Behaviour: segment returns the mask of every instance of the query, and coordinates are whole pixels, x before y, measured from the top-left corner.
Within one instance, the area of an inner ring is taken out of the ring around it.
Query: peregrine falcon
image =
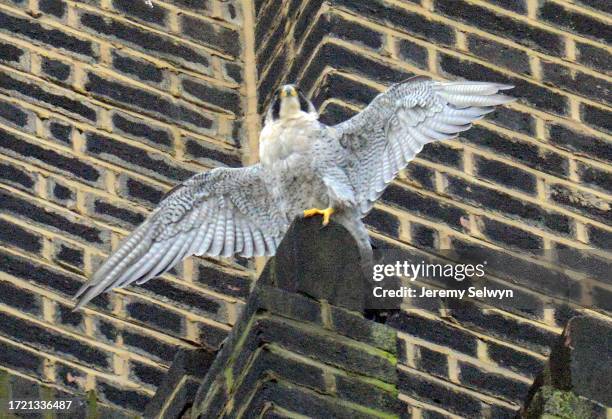
[[[514,87],[498,83],[463,81],[436,81],[419,76],[394,85],[379,95],[361,112],[346,121],[334,126],[328,126],[318,121],[318,114],[313,105],[295,85],[285,85],[278,89],[268,110],[260,137],[259,163],[241,168],[217,168],[197,174],[174,188],[142,224],[131,233],[74,297],[79,300],[75,309],[82,307],[99,294],[115,288],[122,288],[134,283],[141,284],[167,271],[190,254],[229,257],[236,254],[244,257],[273,256],[292,219],[299,216],[308,217],[321,215],[323,225],[327,225],[331,217],[349,230],[367,255],[371,248],[367,230],[362,221],[386,187],[426,144],[434,141],[452,139],[497,106],[514,100],[500,92]]]

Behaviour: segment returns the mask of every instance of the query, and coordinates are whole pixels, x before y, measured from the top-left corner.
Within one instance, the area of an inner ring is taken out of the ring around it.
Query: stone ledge
[[[612,337],[612,322],[585,315],[580,315],[570,319],[563,333],[553,347],[549,360],[542,374],[536,378],[524,408],[524,417],[530,419],[547,418],[551,419],[560,418],[576,419],[589,418],[606,418],[606,407],[612,406],[612,384],[609,379],[612,374],[612,365],[610,358],[610,341]]]
[[[277,255],[269,261],[249,298],[240,318],[214,359],[211,353],[180,353],[159,390],[145,411],[145,417],[168,418],[255,415],[265,411],[271,403],[278,408],[312,417],[325,417],[324,411],[339,417],[399,417],[404,405],[397,397],[397,330],[362,317],[371,289],[361,263],[357,244],[344,228],[333,223],[322,230],[320,218],[295,221],[278,250]],[[185,390],[186,382],[200,386],[194,398],[191,388]]]
[[[158,388],[156,394],[148,404],[143,414],[143,418],[154,418],[158,417],[169,418],[179,418],[188,412],[191,407],[201,380],[205,375],[215,358],[216,353],[202,349],[195,350],[187,349],[182,349],[176,354],[171,367]]]

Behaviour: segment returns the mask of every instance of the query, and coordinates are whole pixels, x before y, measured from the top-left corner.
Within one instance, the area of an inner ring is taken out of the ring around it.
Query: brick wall
[[[499,81],[517,86],[511,92],[518,101],[490,115],[456,140],[428,145],[386,192],[367,220],[380,247],[399,249],[412,259],[461,256],[476,251],[499,262],[488,268],[487,286],[512,288],[520,303],[493,306],[484,312],[480,302],[471,302],[460,309],[406,310],[394,324],[401,334],[399,397],[411,406],[412,417],[510,417],[524,401],[530,385],[567,319],[585,307],[609,314],[611,284],[607,278],[611,265],[612,138],[610,134],[610,15],[604,13],[604,3],[563,1],[393,0],[257,1],[255,35],[260,111],[264,109],[276,85],[295,81],[310,94],[326,123],[337,123],[356,113],[389,84],[417,74],[436,78]]]
[[[504,259],[491,283],[514,287],[530,308],[499,307],[483,312],[476,303],[466,309],[440,313],[438,309],[405,312],[395,325],[401,332],[400,398],[410,406],[414,417],[499,416],[516,410],[567,319],[584,306],[610,311],[611,285],[604,275],[610,271],[612,156],[610,117],[610,19],[603,1],[363,0],[242,0],[155,0],[152,10],[141,0],[0,0],[0,315],[0,369],[22,379],[46,383],[57,391],[79,394],[94,389],[102,405],[138,413],[150,399],[178,348],[217,347],[231,328],[252,286],[254,264],[240,260],[225,262],[191,258],[163,278],[100,297],[81,313],[71,313],[69,298],[124,235],[139,223],[171,186],[195,172],[219,165],[234,166],[254,161],[259,118],[274,88],[284,81],[295,82],[310,93],[325,122],[332,123],[353,115],[389,84],[413,75],[510,82],[519,101],[490,115],[457,140],[429,145],[387,191],[367,220],[377,241],[416,255],[437,257],[446,250],[478,249]],[[574,289],[569,302],[562,290]],[[524,279],[509,285],[507,278]]]
[[[38,1],[0,0],[0,317],[0,369],[13,376],[45,382],[61,394],[95,390],[100,403],[133,412],[142,411],[179,348],[191,348],[201,344],[215,349],[227,334],[251,285],[251,269],[244,261],[189,260],[161,280],[97,299],[87,310],[72,314],[70,297],[116,245],[155,206],[167,189],[196,172],[220,165],[240,166],[248,143],[241,135],[245,112],[243,7],[238,1],[156,1],[151,9],[140,0]]]

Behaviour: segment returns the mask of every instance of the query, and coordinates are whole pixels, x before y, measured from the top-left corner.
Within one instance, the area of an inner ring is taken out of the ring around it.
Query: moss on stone
[[[11,397],[11,392],[9,380],[9,376],[8,372],[0,369],[0,418],[13,418],[14,416],[9,414],[6,410],[7,410],[8,403]]]
[[[42,399],[46,401],[55,401],[55,391],[53,388],[46,386],[42,386],[40,389],[40,394]],[[53,419],[55,416],[53,411],[51,410],[44,410],[43,413],[43,418],[46,419]]]
[[[347,373],[348,376],[354,377],[368,384],[379,388],[394,395],[396,398],[399,394],[399,390],[397,385],[385,382],[379,379],[361,376],[354,374]]]
[[[6,401],[9,399],[10,395],[9,380],[9,376],[7,372],[3,370],[0,370],[0,401]]]
[[[89,419],[99,419],[98,406],[97,397],[95,391],[91,390],[87,392],[87,414],[86,418]]]
[[[233,368],[230,366],[225,369],[223,374],[226,382],[225,385],[229,392],[232,388],[233,384]]]
[[[381,347],[390,352],[394,355],[397,355],[397,334],[396,330],[384,325],[373,323],[372,326],[372,336],[373,340],[377,342]]]
[[[386,412],[360,405],[351,403],[351,408],[352,408],[369,416],[382,419],[399,419],[400,416],[398,414]]]
[[[529,407],[526,412],[526,419],[588,419],[592,418],[590,406],[572,392],[560,390],[550,386],[542,386],[535,395]]]

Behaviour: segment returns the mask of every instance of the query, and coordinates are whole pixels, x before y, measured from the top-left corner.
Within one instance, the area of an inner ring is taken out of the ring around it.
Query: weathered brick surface
[[[277,256],[269,262],[249,299],[241,317],[200,383],[193,405],[192,417],[215,417],[223,412],[232,417],[244,414],[252,416],[266,405],[272,403],[309,417],[378,417],[397,416],[403,406],[396,394],[396,331],[390,327],[364,319],[362,315],[345,308],[352,303],[338,299],[335,288],[313,283],[313,278],[322,276],[291,268],[286,256],[291,255],[301,266],[309,257],[318,260],[339,246],[334,241],[345,243],[347,260],[351,260],[357,249],[354,242],[347,231],[336,226],[317,237],[320,246],[305,253],[292,253],[303,234],[317,234],[318,224],[309,221],[296,224],[280,246]],[[174,395],[169,394],[164,404],[172,404]]]
[[[312,96],[326,123],[336,123],[346,119],[368,103],[383,87],[411,75],[497,81],[515,85],[516,103],[499,110],[451,143],[428,146],[381,198],[383,205],[369,217],[369,226],[380,235],[376,246],[398,246],[399,242],[435,253],[448,249],[456,251],[460,259],[477,250],[495,260],[490,267],[497,286],[514,288],[518,304],[498,304],[498,310],[485,314],[478,305],[455,312],[452,323],[438,316],[438,307],[429,307],[427,314],[405,313],[391,323],[407,336],[405,365],[422,373],[411,375],[399,389],[407,403],[417,406],[415,417],[441,417],[452,413],[470,417],[511,417],[525,397],[527,385],[541,369],[543,358],[563,323],[583,306],[595,305],[607,310],[605,280],[612,235],[609,218],[610,190],[609,82],[609,25],[591,9],[602,9],[602,2],[579,2],[571,6],[561,2],[496,1],[476,2],[442,0],[393,2],[334,0],[324,3],[318,1],[288,2],[259,1],[255,33],[260,109],[265,109],[271,89],[284,82],[296,82]],[[595,280],[592,290],[582,287],[579,271]],[[543,250],[555,248],[561,252],[556,257]],[[560,300],[552,305],[543,303],[551,296]],[[471,403],[474,392],[487,396]],[[430,376],[453,383],[452,388]],[[274,46],[270,39],[282,39]]]
[[[218,165],[241,166],[241,146],[246,143],[238,133],[245,114],[242,6],[231,0],[213,8],[209,2],[176,1],[156,3],[152,9],[141,2],[114,0],[103,5],[98,1],[39,0],[30,4],[10,0],[0,4],[0,232],[0,311],[2,315],[0,370],[19,372],[54,385],[85,400],[85,391],[95,391],[101,416],[141,413],[165,373],[177,349],[201,343],[212,348],[221,345],[249,288],[248,272],[212,265],[217,275],[197,282],[199,261],[187,273],[179,266],[170,277],[136,290],[141,296],[102,296],[83,313],[71,313],[69,299],[122,236],[139,224],[170,187],[198,171]]]
[[[336,123],[351,117],[387,85],[414,75],[490,80],[514,84],[518,101],[493,113],[454,141],[428,146],[389,189],[366,220],[378,244],[420,250],[432,256],[450,248],[460,258],[475,249],[492,257],[490,283],[513,288],[520,297],[522,307],[502,305],[484,315],[478,305],[444,318],[435,306],[401,314],[394,322],[404,341],[399,395],[408,417],[509,416],[521,405],[524,384],[538,373],[553,336],[585,305],[609,311],[610,283],[612,146],[608,2],[598,0],[567,1],[343,0],[259,0],[255,1],[157,0],[152,9],[139,0],[0,0],[0,313],[3,317],[0,342],[0,370],[20,373],[86,399],[85,391],[97,391],[99,414],[140,414],[178,350],[200,344],[216,350],[228,334],[253,286],[253,265],[242,260],[224,262],[189,260],[161,279],[96,299],[81,315],[70,315],[68,300],[119,240],[151,211],[170,187],[196,172],[220,165],[235,167],[253,159],[259,118],[277,85],[296,81],[313,99],[325,123]],[[310,402],[314,413],[334,408],[311,389],[295,393],[283,381],[265,384],[251,403],[254,412],[276,417]],[[332,311],[331,319],[338,334],[369,342],[360,322]],[[348,400],[362,389],[354,381],[338,381],[336,390]],[[20,327],[41,331],[35,339],[20,334]],[[266,411],[265,400],[276,400],[280,409]],[[383,396],[370,402],[388,403]]]

